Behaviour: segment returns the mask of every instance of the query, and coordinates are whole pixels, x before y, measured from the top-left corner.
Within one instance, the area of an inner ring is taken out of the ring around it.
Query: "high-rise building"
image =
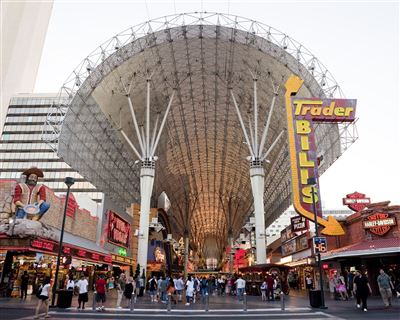
[[[96,188],[62,160],[57,155],[42,139],[42,132],[44,123],[55,98],[56,94],[23,94],[12,97],[10,101],[0,142],[0,179],[19,179],[24,169],[34,166],[43,170],[45,176],[42,182],[57,193],[65,193],[67,189],[63,179],[67,176],[75,177],[75,183],[71,189],[76,197],[87,195],[93,200],[99,203],[103,200],[103,194],[97,191]]]
[[[0,63],[1,67],[0,96],[0,131],[3,125],[8,104],[11,97],[18,93],[26,93],[33,92],[34,87],[50,18],[53,6],[53,0],[46,1],[1,1],[1,55],[1,59]]]

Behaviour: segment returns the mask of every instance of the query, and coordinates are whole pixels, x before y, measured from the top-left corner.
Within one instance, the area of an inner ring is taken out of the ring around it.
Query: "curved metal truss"
[[[84,59],[65,82],[43,129],[43,139],[69,163],[102,191],[110,194],[115,201],[125,205],[138,200],[138,171],[128,147],[118,133],[122,127],[131,139],[137,143],[129,118],[126,96],[127,86],[138,114],[143,114],[145,78],[152,74],[152,113],[161,115],[164,111],[165,103],[173,88],[177,90],[177,99],[166,124],[166,131],[160,144],[155,187],[155,193],[166,190],[172,202],[172,224],[177,227],[176,234],[182,234],[185,229],[190,229],[192,246],[202,249],[205,238],[215,238],[220,251],[225,247],[228,229],[237,234],[250,214],[252,204],[246,149],[237,119],[232,108],[228,88],[232,87],[242,109],[251,111],[252,80],[248,71],[256,73],[260,83],[260,123],[265,121],[271,98],[277,86],[281,85],[291,72],[298,75],[306,82],[302,94],[323,97],[342,97],[343,93],[332,75],[312,53],[299,43],[280,31],[261,23],[237,16],[207,12],[172,15],[149,21],[123,31],[101,45]],[[290,205],[291,197],[287,142],[282,140],[270,155],[266,170],[265,203],[267,226]],[[346,124],[316,125],[318,147],[325,160],[320,169],[321,174],[358,138],[355,126]],[[271,136],[266,140],[269,145],[286,124],[281,93],[270,125]],[[251,126],[250,120],[245,126]]]

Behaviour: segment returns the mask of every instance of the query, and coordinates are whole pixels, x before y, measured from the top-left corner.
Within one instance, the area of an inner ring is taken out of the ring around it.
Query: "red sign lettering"
[[[129,223],[114,212],[110,210],[108,212],[108,241],[117,245],[123,246],[128,249],[130,241],[130,232],[131,228]]]

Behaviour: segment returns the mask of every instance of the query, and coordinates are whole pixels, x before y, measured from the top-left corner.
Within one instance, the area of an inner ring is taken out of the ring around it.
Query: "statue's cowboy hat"
[[[29,177],[29,175],[34,174],[38,177],[44,177],[43,171],[36,167],[32,167],[28,169],[23,172],[23,176],[24,175],[27,177]]]

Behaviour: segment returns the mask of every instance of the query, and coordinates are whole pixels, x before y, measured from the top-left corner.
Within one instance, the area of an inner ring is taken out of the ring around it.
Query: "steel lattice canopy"
[[[252,115],[253,84],[251,72],[256,73],[258,78],[259,130],[261,135],[269,110],[274,88],[281,85],[267,140],[267,148],[286,125],[283,95],[283,85],[289,75],[295,74],[306,81],[298,96],[331,97],[342,93],[331,75],[309,51],[288,36],[266,25],[240,17],[213,13],[197,13],[170,16],[150,21],[122,32],[98,48],[83,61],[64,85],[61,93],[70,96],[70,103],[56,105],[57,109],[48,116],[47,130],[52,129],[55,134],[44,137],[50,142],[58,141],[58,153],[64,160],[81,173],[100,190],[106,193],[123,206],[139,201],[139,169],[134,162],[136,158],[117,129],[122,128],[134,144],[138,145],[125,93],[128,89],[140,124],[145,124],[146,78],[151,74],[151,128],[153,128],[158,114],[163,115],[174,87],[177,91],[157,152],[156,177],[154,191],[155,198],[164,190],[171,200],[171,220],[176,236],[182,235],[186,228],[190,231],[192,247],[204,252],[209,257],[214,257],[223,251],[230,226],[236,236],[253,209],[249,173],[248,152],[229,91],[232,87],[247,126],[247,117]],[[276,219],[291,203],[290,171],[286,138],[281,140],[269,156],[266,165],[265,205],[267,225]],[[325,171],[354,140],[347,127],[336,124],[325,124],[316,127],[318,153],[324,156],[324,163],[319,172]],[[205,240],[214,244],[217,250],[203,250]]]

